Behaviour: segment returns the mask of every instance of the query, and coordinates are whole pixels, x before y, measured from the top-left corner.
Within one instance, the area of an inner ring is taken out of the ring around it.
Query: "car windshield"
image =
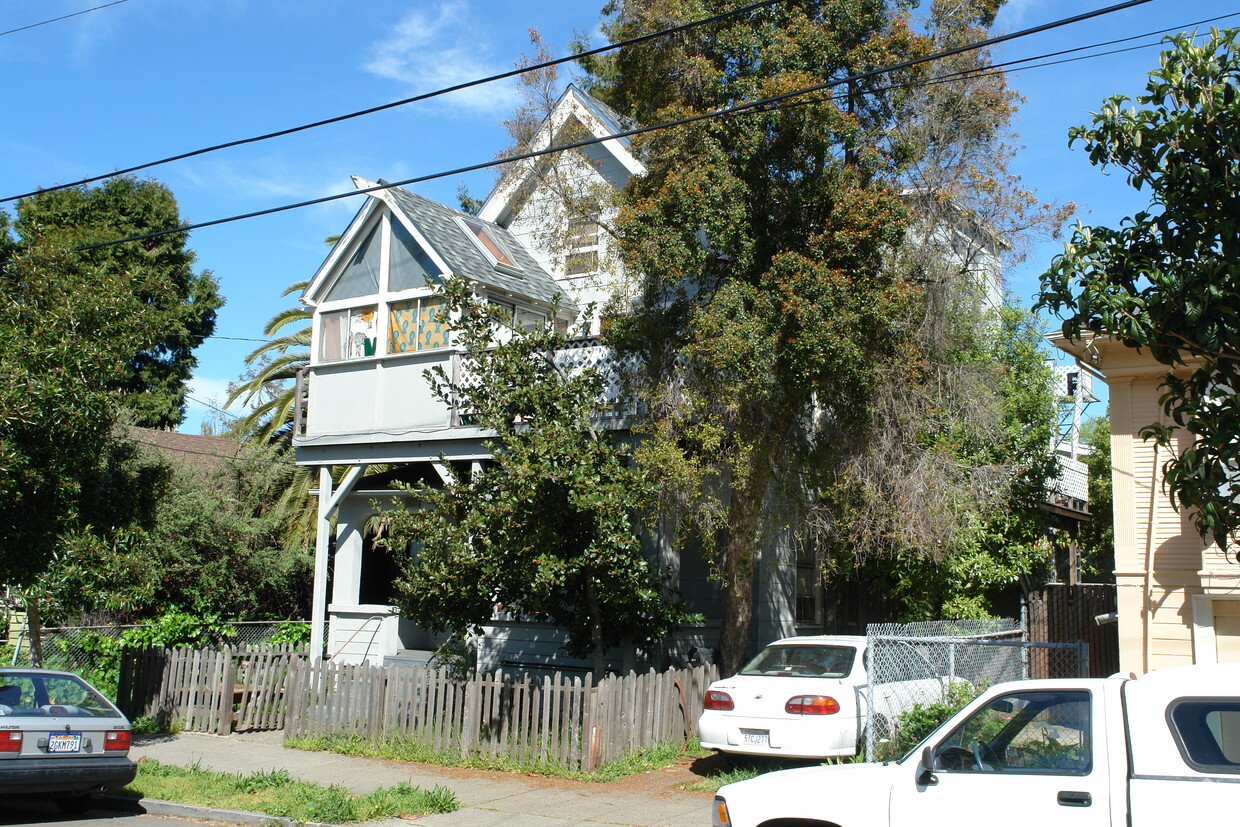
[[[52,716],[91,717],[116,717],[120,714],[105,698],[79,678],[71,675],[59,675],[34,672],[5,672],[0,675],[0,716]]]
[[[851,646],[790,644],[767,647],[738,673],[744,676],[785,676],[843,678],[851,672],[857,649]]]

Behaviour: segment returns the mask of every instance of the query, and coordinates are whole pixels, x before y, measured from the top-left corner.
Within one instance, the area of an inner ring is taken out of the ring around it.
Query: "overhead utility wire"
[[[358,195],[372,193],[533,159],[552,154],[757,109],[792,98],[883,75],[915,66],[1073,24],[1148,3],[1153,0],[1128,0],[1122,3],[928,55],[880,68],[769,97],[665,123],[626,130],[598,138],[592,138],[566,144],[398,181],[236,215],[74,248],[69,252],[80,252],[240,221],[340,200]]]
[[[974,79],[979,79],[1016,72],[1086,60],[1161,46],[1162,40],[1134,46],[1051,61],[1047,59],[1168,33],[1233,17],[1240,16],[1240,11],[1203,20],[1108,41],[1051,52],[971,69],[964,69],[929,80],[875,87],[873,91],[908,90]],[[849,93],[844,93],[781,104],[777,106],[764,107],[762,111],[783,111],[801,106],[848,100]],[[1193,39],[1204,38],[1205,34],[1198,34]]]
[[[1240,11],[1203,20],[1117,39],[1014,60],[977,69],[962,70],[931,80],[905,84],[895,84],[879,87],[878,91],[920,88],[971,79],[979,79],[997,75],[1087,60],[1159,46],[1160,42],[1148,43],[1130,47],[1040,63],[1033,62],[1089,49],[1093,49],[1172,32],[1181,31],[1188,27],[1202,25],[1233,17],[1240,16]],[[262,343],[271,343],[278,340],[268,338],[236,337],[213,334],[209,336],[199,335],[191,337],[204,341],[208,339]],[[847,99],[848,95],[844,94],[802,101],[773,108],[767,111],[790,109],[795,106],[810,105]],[[1018,66],[1027,63],[1031,65]]]
[[[8,35],[24,31],[92,12],[120,4],[129,0],[113,0],[115,1],[98,6],[69,14],[2,32],[0,32],[0,36]]]
[[[688,30],[734,16],[781,3],[787,0],[763,0],[740,8],[688,23],[525,67],[515,69],[381,105],[253,137],[235,140],[187,152],[67,183],[34,190],[23,194],[0,198],[0,204],[46,192],[56,191],[94,182],[206,154],[220,150],[281,137],[395,108],[496,81],[582,59]]]

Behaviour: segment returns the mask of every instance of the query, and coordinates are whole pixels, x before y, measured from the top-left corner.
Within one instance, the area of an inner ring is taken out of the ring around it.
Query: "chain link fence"
[[[871,624],[867,629],[867,685],[860,689],[862,707],[867,713],[863,737],[868,762],[889,757],[893,744],[899,743],[900,726],[908,725],[921,709],[956,706],[994,683],[1040,677],[1084,677],[1089,675],[1089,648],[1087,643],[1037,643],[1028,641],[1020,624],[1013,619],[969,621],[940,621],[905,624]]]
[[[100,668],[111,667],[120,641],[126,638],[126,633],[136,630],[151,630],[158,628],[152,624],[69,627],[46,627],[41,630],[42,666],[46,668],[90,674]],[[237,622],[204,626],[195,645],[240,648],[308,640],[310,622],[298,620]],[[32,666],[29,628],[23,628],[9,642],[14,646],[9,666]]]

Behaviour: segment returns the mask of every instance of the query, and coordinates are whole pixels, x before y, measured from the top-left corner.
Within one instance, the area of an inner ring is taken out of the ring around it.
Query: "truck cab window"
[[[1089,772],[1092,762],[1090,743],[1090,694],[1084,691],[1042,691],[1013,693],[996,698],[958,726],[935,748],[935,768],[943,771],[1025,773],[1082,775]]]

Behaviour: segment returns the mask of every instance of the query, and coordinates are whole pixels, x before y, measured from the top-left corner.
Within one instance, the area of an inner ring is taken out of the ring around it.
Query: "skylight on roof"
[[[491,259],[494,264],[520,272],[521,269],[502,243],[485,224],[474,219],[461,217],[459,220],[482,251]]]

